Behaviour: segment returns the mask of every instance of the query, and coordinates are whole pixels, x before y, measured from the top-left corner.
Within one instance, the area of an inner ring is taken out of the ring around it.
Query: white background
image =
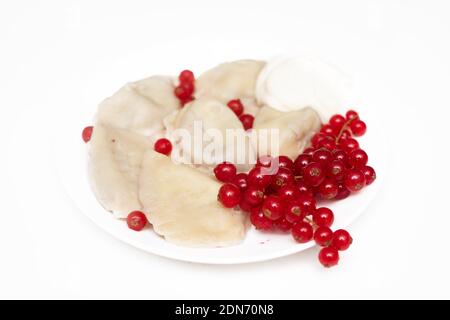
[[[0,298],[252,298],[256,299],[349,298],[450,298],[449,196],[450,42],[450,6],[448,1],[187,1],[148,1],[3,1],[0,5],[0,127],[2,140],[0,190]],[[238,58],[270,58],[273,54],[299,52],[316,54],[337,63],[357,80],[362,104],[371,106],[365,117],[369,124],[375,122],[386,130],[390,152],[388,170],[381,190],[370,208],[350,229],[355,239],[352,249],[344,254],[339,267],[325,271],[316,261],[317,248],[296,255],[268,262],[233,266],[200,265],[173,261],[144,253],[120,242],[102,231],[81,214],[62,187],[54,166],[52,137],[58,134],[53,125],[67,108],[80,108],[80,115],[88,122],[98,102],[112,93],[125,82],[157,73],[174,74],[186,67],[201,71],[203,67]]]

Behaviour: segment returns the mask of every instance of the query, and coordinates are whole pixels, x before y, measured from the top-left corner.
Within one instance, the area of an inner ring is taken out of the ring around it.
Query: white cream
[[[317,111],[324,122],[328,120],[333,114],[341,112],[348,108],[351,94],[352,85],[349,77],[337,68],[318,59],[310,57],[297,56],[295,57],[278,57],[267,63],[258,76],[256,87],[256,96],[258,103],[267,105],[279,111],[286,112],[300,110],[306,107],[312,107]]]

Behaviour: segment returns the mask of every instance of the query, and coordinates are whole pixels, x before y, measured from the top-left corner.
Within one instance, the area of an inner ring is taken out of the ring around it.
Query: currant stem
[[[336,138],[335,143],[338,144],[340,139],[342,136],[345,130],[348,129],[349,125],[355,120],[359,118],[359,116],[356,116],[346,121],[340,131],[337,137]]]

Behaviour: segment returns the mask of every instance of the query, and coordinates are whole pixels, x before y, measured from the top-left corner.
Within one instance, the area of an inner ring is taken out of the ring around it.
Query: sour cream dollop
[[[279,111],[286,112],[300,110],[306,107],[312,107],[318,112],[324,122],[328,121],[331,116],[336,113],[342,112],[349,107],[351,96],[352,86],[350,77],[335,67],[317,58],[302,56],[294,57],[279,57],[269,61],[259,74],[256,85],[256,97],[258,102],[269,106]]]

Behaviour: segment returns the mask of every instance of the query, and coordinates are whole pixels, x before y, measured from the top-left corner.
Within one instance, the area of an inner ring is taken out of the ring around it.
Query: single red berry
[[[318,148],[320,142],[328,136],[325,133],[319,132],[315,134],[314,135],[311,139],[311,143],[313,148]]]
[[[335,130],[340,130],[343,126],[345,124],[346,120],[342,115],[336,114],[331,117],[329,123]]]
[[[356,192],[359,191],[364,188],[365,184],[365,177],[363,172],[357,169],[350,169],[352,170],[348,170],[344,179],[344,184],[346,188],[352,192]]]
[[[368,156],[366,152],[364,150],[360,149],[356,149],[352,151],[351,151],[348,156],[348,161],[349,165],[353,168],[358,168],[358,169],[362,168],[367,165],[368,160]]]
[[[172,149],[172,144],[169,140],[165,138],[161,138],[156,141],[154,145],[154,150],[159,153],[166,155],[168,155],[171,153]]]
[[[329,136],[328,136],[319,142],[318,147],[319,148],[326,149],[331,151],[335,149],[336,147],[336,143],[335,138],[333,138]]]
[[[319,184],[318,191],[318,195],[323,199],[329,200],[333,199],[337,196],[338,192],[338,186],[334,179],[325,179],[320,186]]]
[[[302,210],[301,205],[299,201],[290,201],[285,204],[284,209],[285,218],[291,223],[295,223],[303,220],[306,216]]]
[[[140,211],[134,211],[130,213],[129,213],[127,217],[127,224],[129,228],[135,231],[140,231],[146,226],[147,222],[147,221],[146,217],[144,213]]]
[[[245,173],[238,173],[240,174],[236,174],[236,176],[232,179],[232,183],[239,187],[242,190],[240,191],[247,189],[248,185],[247,178],[247,174]]]
[[[261,204],[263,202],[264,198],[264,193],[262,190],[252,186],[250,186],[244,191],[243,196],[243,200],[252,206],[256,206]]]
[[[312,187],[316,187],[320,185],[324,180],[326,176],[325,172],[320,164],[315,162],[312,162],[303,169],[303,178],[306,183],[310,186]]]
[[[296,159],[294,163],[294,170],[297,175],[302,175],[304,167],[305,168],[310,162],[311,164],[312,156],[304,153],[302,154],[300,154]]]
[[[294,170],[294,164],[292,160],[289,157],[281,155],[282,156],[278,156],[277,161],[278,159],[278,167],[280,168],[284,168],[288,169],[292,171]]]
[[[359,118],[359,116],[357,112],[353,110],[349,110],[348,112],[347,110],[346,116],[346,120],[350,120]]]
[[[346,170],[346,166],[344,162],[341,160],[333,160],[330,164],[328,168],[327,175],[329,177],[336,181],[342,181],[344,178]]]
[[[340,229],[341,230],[336,230],[333,235],[333,238],[330,245],[339,251],[343,251],[347,250],[350,246],[352,244],[353,240],[351,236],[348,231]]]
[[[279,168],[277,172],[273,177],[272,180],[271,185],[274,189],[278,191],[281,188],[287,185],[293,185],[294,183],[294,176],[292,171],[286,168]]]
[[[241,198],[241,200],[239,204],[239,207],[242,211],[247,212],[251,212],[251,210],[255,207],[250,204],[246,202],[244,198]]]
[[[337,250],[332,247],[325,247],[320,250],[319,255],[318,257],[320,262],[324,267],[329,268],[334,266],[338,264],[339,260],[339,254]]]
[[[338,187],[338,193],[334,199],[337,200],[341,200],[345,199],[350,196],[351,192],[343,185],[345,184],[339,184]]]
[[[297,242],[302,243],[306,243],[313,239],[313,230],[312,226],[308,223],[301,221],[302,222],[295,223],[293,226],[291,231],[294,238]]]
[[[221,202],[224,207],[228,208],[232,208],[236,206],[240,203],[241,197],[241,193],[238,187],[233,184],[231,184],[227,183],[227,184],[222,185],[220,189],[219,188],[218,200]]]
[[[274,224],[277,229],[283,232],[287,232],[291,230],[292,226],[292,222],[291,224],[287,219],[283,217],[275,221]]]
[[[329,246],[333,238],[333,232],[330,228],[326,227],[319,227],[315,230],[314,235],[314,239],[316,243],[320,246],[325,247]]]
[[[273,221],[265,216],[259,207],[256,207],[251,209],[250,219],[251,223],[255,226],[256,229],[261,230],[270,231],[273,227]]]
[[[358,149],[359,148],[359,144],[358,141],[352,138],[351,138],[341,141],[340,145],[343,150],[348,154],[354,150]]]
[[[179,85],[180,88],[181,86],[184,90],[186,95],[187,94],[190,98],[194,92],[194,84],[191,82],[181,82]]]
[[[343,131],[340,137],[339,141],[341,141],[352,138],[352,135],[350,131],[346,129],[346,130]]]
[[[312,160],[314,162],[315,162],[319,163],[322,167],[323,168],[327,168],[328,166],[334,158],[332,153],[328,150],[323,148],[318,150],[317,150],[313,153]]]
[[[240,99],[236,99],[234,100],[230,100],[227,104],[227,105],[238,117],[243,113],[244,109],[244,107]]]
[[[339,160],[344,162],[344,165],[347,161],[347,153],[341,149],[336,149],[332,151],[333,155],[335,160]]]
[[[283,210],[284,210],[283,206],[283,202],[280,198],[276,196],[270,195],[271,196],[267,196],[262,205],[262,211],[265,216],[270,219],[275,221],[276,220],[280,219],[283,215]]]
[[[86,143],[90,141],[93,131],[93,126],[87,126],[89,127],[85,127],[82,132],[82,138],[84,141]]]
[[[214,172],[215,176],[219,181],[224,182],[231,182],[235,179],[237,171],[235,164],[224,162],[219,164],[214,168]]]
[[[260,189],[264,189],[270,184],[272,180],[272,176],[267,174],[263,174],[262,171],[267,169],[260,167],[254,167],[248,174],[248,179],[247,177],[248,184],[249,186],[253,186]]]
[[[320,227],[331,227],[334,221],[334,214],[329,208],[323,207],[316,209],[313,215],[313,220],[316,225]]]
[[[185,83],[185,82],[189,83],[193,83],[195,81],[195,77],[193,72],[189,70],[183,70],[179,75],[179,79],[180,83]]]
[[[324,124],[326,125],[323,125],[320,131],[321,132],[327,135],[331,136],[335,136],[340,132],[337,132],[336,128],[335,128],[329,124]]]
[[[267,168],[271,166],[273,159],[272,157],[268,155],[264,155],[259,157],[255,166],[256,167],[267,167]]]
[[[182,101],[187,99],[191,97],[193,90],[193,86],[192,88],[192,92],[190,85],[187,83],[182,83],[188,85],[183,85],[181,84],[176,87],[175,86],[174,92],[175,96]]]
[[[311,188],[307,185],[303,179],[297,180],[295,184],[300,194],[300,196],[307,196],[312,198],[313,196],[313,192]]]
[[[277,193],[280,198],[285,202],[292,201],[297,199],[300,197],[300,193],[297,186],[294,184],[288,184],[290,185],[286,185],[281,188],[279,188]]]
[[[350,128],[354,136],[358,137],[362,136],[366,133],[367,127],[365,123],[361,120],[355,120],[350,124]]]
[[[305,195],[301,195],[298,200],[303,214],[306,216],[311,215],[313,215],[316,209],[316,201],[313,197]]]
[[[248,130],[252,128],[253,126],[254,118],[252,115],[248,114],[242,114],[239,118],[245,130]]]
[[[364,166],[362,169],[362,171],[365,177],[366,186],[371,185],[376,179],[376,173],[374,169],[372,167],[368,166]]]

